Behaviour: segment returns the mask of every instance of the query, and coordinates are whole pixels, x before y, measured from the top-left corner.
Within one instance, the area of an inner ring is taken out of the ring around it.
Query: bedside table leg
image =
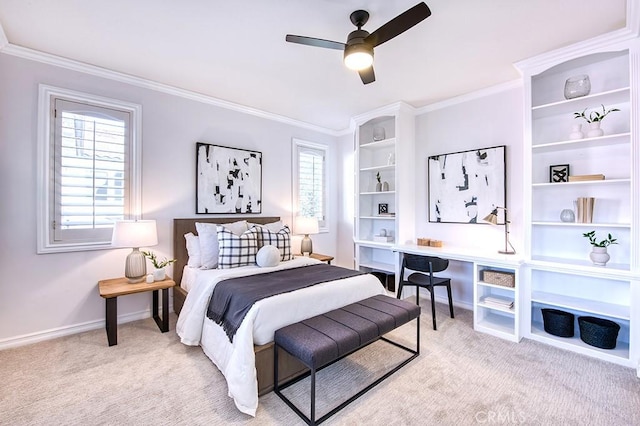
[[[106,318],[105,325],[108,341],[109,346],[117,345],[117,297],[111,298],[105,298],[106,310]]]
[[[163,318],[159,318],[159,290],[153,290],[153,317],[160,330],[164,333],[169,331],[169,326],[168,315],[169,311],[168,304],[168,288],[162,289],[163,316]]]

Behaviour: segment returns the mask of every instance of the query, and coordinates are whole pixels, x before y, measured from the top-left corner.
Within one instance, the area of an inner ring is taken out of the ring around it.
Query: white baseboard
[[[17,347],[66,336],[93,330],[105,328],[105,319],[93,321],[46,330],[0,340],[0,350]],[[117,316],[117,323],[120,324],[147,318],[151,317],[151,309]],[[106,331],[105,333],[105,344],[106,342]],[[160,315],[163,315],[161,308]]]

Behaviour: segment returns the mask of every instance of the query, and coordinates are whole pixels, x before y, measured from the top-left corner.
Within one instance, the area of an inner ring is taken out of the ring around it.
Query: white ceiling
[[[345,42],[349,32],[355,29],[349,20],[350,13],[358,8],[368,10],[372,17],[364,28],[370,32],[417,3],[417,0],[235,0],[120,0],[98,1],[76,0],[0,0],[0,24],[10,44],[48,53],[174,86],[334,130],[347,129],[350,117],[398,101],[418,107],[518,78],[514,62],[611,31],[625,27],[626,0],[426,0],[433,15],[405,33],[375,49],[376,82],[364,86],[355,72],[345,69],[340,51],[285,43],[287,33]]]

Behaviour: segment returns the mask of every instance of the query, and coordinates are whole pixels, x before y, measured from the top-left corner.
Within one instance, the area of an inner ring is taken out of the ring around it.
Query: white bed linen
[[[319,261],[304,257],[299,257],[274,267],[262,268],[255,266],[218,270],[193,270],[188,273],[193,275],[190,289],[178,319],[177,332],[185,345],[200,345],[205,353],[221,371],[227,380],[229,396],[233,398],[238,409],[242,412],[254,416],[258,405],[258,390],[255,363],[254,344],[261,345],[273,341],[274,332],[279,328],[368,297],[386,292],[378,279],[371,275],[361,275],[345,279],[324,283],[260,300],[250,309],[234,337],[232,344],[222,328],[206,317],[206,313],[211,295],[216,284],[221,280],[241,276],[252,275],[318,263]]]

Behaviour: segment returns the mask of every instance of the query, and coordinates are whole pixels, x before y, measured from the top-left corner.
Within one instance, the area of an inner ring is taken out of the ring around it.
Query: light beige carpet
[[[443,424],[640,425],[640,383],[635,370],[614,365],[526,340],[516,344],[473,331],[471,312],[457,309],[455,319],[447,318],[447,307],[438,305],[438,331],[432,331],[429,306],[423,306],[420,356],[381,384],[328,420],[325,424],[402,425]],[[176,318],[172,315],[170,332],[162,334],[151,319],[119,325],[117,346],[108,347],[104,329],[0,352],[0,425],[179,425],[264,424],[295,425],[304,423],[273,393],[261,397],[256,419],[237,411],[227,392],[224,378],[198,347],[181,345],[174,331]],[[321,372],[317,389],[319,414],[367,384],[407,354],[383,341],[376,343]],[[308,411],[308,381],[303,381],[284,392]],[[409,345],[415,340],[415,325],[409,324],[393,333],[394,337]]]

